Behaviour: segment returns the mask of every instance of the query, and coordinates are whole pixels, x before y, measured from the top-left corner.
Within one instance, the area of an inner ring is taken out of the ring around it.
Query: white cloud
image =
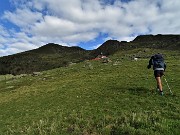
[[[4,27],[0,25],[0,29],[1,33],[0,31],[1,35],[0,33],[1,38],[3,36],[9,36],[9,35],[7,31]],[[0,41],[1,41],[1,40],[0,39]]]
[[[12,54],[22,52],[17,48],[13,48],[9,47],[11,48],[1,49],[0,50],[0,58],[2,56],[6,56]]]
[[[23,28],[33,24],[38,21],[41,21],[42,19],[42,14],[38,12],[34,12],[29,9],[18,9],[14,12],[6,11],[4,14],[3,18],[8,20],[18,26],[22,28],[23,26]]]
[[[38,35],[54,37],[55,36],[64,36],[70,34],[72,34],[75,30],[76,29],[74,24],[71,22],[67,20],[64,20],[60,18],[52,16],[45,16],[44,19],[44,21],[35,24],[35,27],[32,28],[32,30],[34,33],[34,34]]]
[[[5,19],[17,26],[19,30],[14,29],[10,29],[0,26],[1,33],[0,34],[0,44],[9,48],[16,48],[15,52],[19,51],[23,51],[37,47],[50,42],[53,42],[68,46],[73,45],[78,45],[79,42],[87,42],[93,40],[99,36],[99,33],[103,33],[106,34],[113,39],[125,40],[130,41],[136,36],[140,34],[180,34],[180,8],[179,10],[180,0],[174,0],[173,1],[167,0],[157,0],[151,1],[139,0],[135,0],[124,3],[119,0],[114,0],[114,2],[107,0],[64,0],[40,0],[36,1],[32,0],[11,0],[15,6],[16,9],[13,11],[8,11],[4,12],[3,20]],[[6,52],[10,53],[13,51],[8,51]],[[3,53],[1,49],[2,54],[6,54],[8,53]]]
[[[130,36],[132,37],[128,36],[129,37],[122,37],[116,40],[123,41],[127,41],[128,42],[133,40],[133,38],[134,40],[136,36]]]

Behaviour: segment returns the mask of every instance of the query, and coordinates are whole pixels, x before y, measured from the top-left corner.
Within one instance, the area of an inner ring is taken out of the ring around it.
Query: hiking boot
[[[164,95],[163,91],[160,91],[160,95],[163,96]]]

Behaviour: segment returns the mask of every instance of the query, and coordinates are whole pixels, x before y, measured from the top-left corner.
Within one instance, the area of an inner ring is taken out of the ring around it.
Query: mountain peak
[[[77,46],[67,47],[69,46],[64,46],[57,44],[53,43],[49,43],[45,45],[38,48],[34,50],[31,51],[35,53],[51,54],[58,53],[62,53],[66,52],[69,53],[67,52],[79,51],[83,51],[85,50]]]

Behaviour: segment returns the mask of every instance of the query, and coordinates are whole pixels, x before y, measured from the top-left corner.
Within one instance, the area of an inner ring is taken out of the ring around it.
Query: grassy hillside
[[[13,134],[18,135],[22,134],[33,135],[70,135],[68,134],[79,135],[81,134],[86,135],[140,135],[178,135],[180,132],[180,94],[179,90],[180,86],[180,58],[179,51],[167,51],[148,49],[142,49],[141,48],[128,51],[123,51],[115,53],[113,56],[110,56],[111,62],[105,64],[100,61],[88,61],[66,67],[59,68],[43,72],[36,76],[27,75],[23,77],[14,77],[10,75],[0,76],[0,134],[6,135]],[[160,96],[156,91],[156,84],[153,75],[153,71],[146,68],[148,61],[148,57],[157,52],[160,52],[164,54],[167,63],[166,78],[174,94],[171,96],[167,86],[163,78],[163,87],[165,94],[164,96]],[[138,61],[133,61],[132,57],[139,57]]]
[[[32,74],[30,73],[41,71],[48,70],[69,65],[69,63],[75,62],[79,62],[85,60],[89,53],[89,51],[87,51],[79,47],[69,47],[63,46],[56,44],[50,43],[37,49],[32,50],[4,57],[0,57],[0,73],[1,75],[10,74],[16,75],[23,74]]]

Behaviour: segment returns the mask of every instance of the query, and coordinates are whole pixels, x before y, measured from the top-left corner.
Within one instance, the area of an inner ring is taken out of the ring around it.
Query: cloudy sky
[[[180,34],[180,0],[0,0],[0,56],[4,56],[20,52],[37,48],[48,43],[55,43],[67,46],[79,46],[85,49],[91,50],[96,48],[108,39],[115,39],[121,41],[132,41],[137,35],[152,34]]]

